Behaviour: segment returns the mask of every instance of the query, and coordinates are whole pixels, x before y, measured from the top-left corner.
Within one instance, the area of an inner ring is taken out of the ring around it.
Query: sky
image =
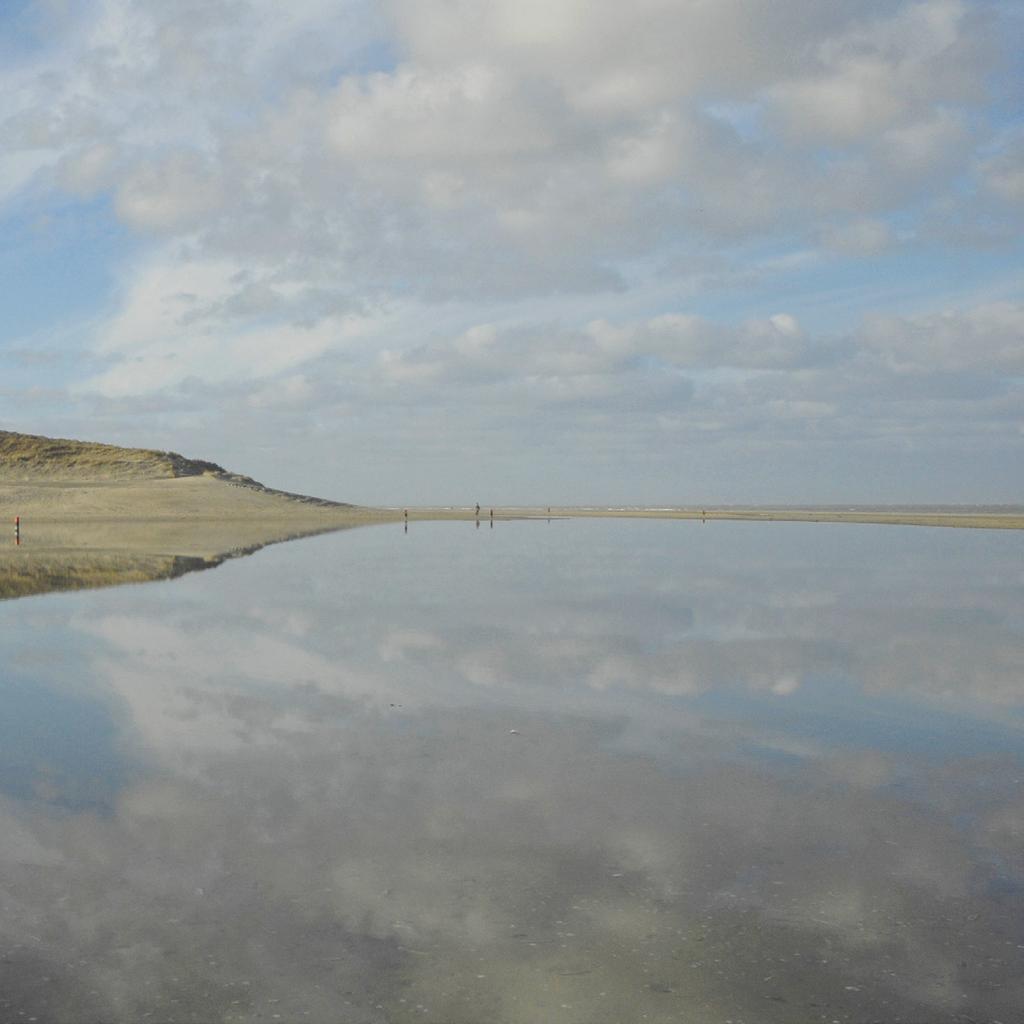
[[[0,0],[0,429],[166,449],[217,462],[276,487],[342,500],[384,504],[1022,502],[1024,490],[1024,4],[1010,0],[289,0]]]

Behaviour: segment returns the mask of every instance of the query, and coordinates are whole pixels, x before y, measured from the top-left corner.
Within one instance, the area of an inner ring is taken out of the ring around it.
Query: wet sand
[[[821,506],[684,506],[662,507],[628,506],[559,506],[497,507],[493,509],[494,519],[615,518],[816,522],[1001,529],[1024,529],[1024,507],[924,506],[863,506],[849,507]],[[462,519],[477,519],[474,507],[409,508],[409,520]],[[489,521],[492,509],[481,507],[480,522]]]
[[[23,523],[92,525],[99,522],[235,523],[239,524],[277,521],[321,525],[346,525],[356,521],[396,517],[379,511],[238,484],[210,475],[126,481],[83,480],[5,481],[0,475],[0,509],[10,520],[19,515]]]
[[[409,521],[534,519],[595,517],[853,523],[1005,529],[1024,529],[1024,507],[831,506],[811,507],[779,506],[564,506],[482,506],[478,516],[474,506],[366,507],[304,497],[236,483],[213,475],[134,480],[52,480],[4,481],[0,474],[0,515],[7,519],[12,533],[15,515],[20,517],[23,542],[37,548],[78,549],[213,557],[323,531],[404,520],[407,512]]]

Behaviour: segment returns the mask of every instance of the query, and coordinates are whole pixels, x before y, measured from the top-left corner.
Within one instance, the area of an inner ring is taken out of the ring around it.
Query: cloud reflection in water
[[[1,1010],[70,1019],[172,1018],[473,1021],[742,1019],[1007,1018],[1021,1001],[1022,702],[1012,683],[1020,648],[1021,577],[1010,556],[1018,538],[945,531],[661,523],[529,524],[476,534],[459,523],[327,537],[288,546],[175,583],[4,607],[6,655],[32,669],[37,686],[110,709],[111,745],[129,766],[107,811],[62,806],[58,792],[9,793],[0,804],[0,935],[9,954],[0,966]],[[31,660],[42,645],[75,650],[75,659]],[[955,749],[928,748],[954,725],[960,729]]]

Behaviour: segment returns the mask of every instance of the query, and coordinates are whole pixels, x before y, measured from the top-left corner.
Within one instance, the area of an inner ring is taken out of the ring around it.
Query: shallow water
[[[483,1022],[1013,1021],[1024,1002],[1024,577],[1020,534],[890,527],[636,521],[551,522],[384,526],[299,541],[169,582],[0,603],[0,1018],[16,1020],[257,1020]]]

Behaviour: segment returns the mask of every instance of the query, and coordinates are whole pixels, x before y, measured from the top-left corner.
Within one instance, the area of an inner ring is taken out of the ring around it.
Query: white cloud
[[[891,169],[917,182],[950,161],[961,160],[969,144],[969,133],[961,115],[947,109],[938,109],[906,125],[891,128],[881,135],[879,149],[884,160]]]
[[[625,386],[639,363],[652,359],[661,366],[693,370],[729,367],[764,370],[790,368],[815,362],[821,357],[791,314],[781,314],[731,327],[702,318],[684,314],[665,314],[646,321],[617,325],[599,319],[574,330],[540,327],[500,329],[492,324],[477,325],[452,340],[401,351],[385,350],[379,359],[379,370],[385,381],[434,385],[519,380],[535,383],[599,376],[607,377],[614,388]]]
[[[386,318],[337,314],[305,323],[301,310],[284,319],[296,291],[287,283],[277,283],[239,265],[225,261],[182,262],[173,258],[154,262],[131,277],[117,313],[99,328],[96,350],[113,364],[97,377],[83,383],[81,389],[111,397],[143,394],[174,387],[189,379],[212,383],[263,380],[301,366],[330,350],[340,350],[362,338],[376,335],[386,324]]]
[[[119,217],[133,228],[158,232],[179,231],[196,227],[205,217],[220,207],[223,197],[222,187],[215,172],[193,153],[178,153],[165,158],[158,164],[147,164],[137,169],[118,189],[115,206]]]
[[[817,42],[812,73],[782,81],[770,88],[771,100],[791,131],[797,136],[843,144],[867,142],[882,132],[902,126],[912,127],[923,118],[932,118],[935,104],[968,103],[978,98],[977,60],[979,55],[968,27],[969,7],[961,0],[936,0],[926,3],[890,5],[871,16]]]
[[[985,185],[993,194],[1010,203],[1024,204],[1024,132],[1015,132],[1003,141],[996,153],[980,162],[980,175]]]
[[[61,187],[74,194],[88,197],[107,187],[113,179],[116,152],[112,146],[102,141],[69,151],[61,160],[58,166],[58,177]]]
[[[875,255],[889,247],[893,241],[893,232],[885,221],[874,219],[863,219],[845,223],[824,232],[822,240],[828,248],[845,255],[860,257]]]
[[[865,345],[889,367],[900,373],[992,373],[1024,376],[1024,306],[1013,303],[991,303],[967,310],[953,310],[910,317],[876,317],[869,324],[865,333]]]
[[[0,155],[0,203],[19,193],[42,170],[50,166],[52,159],[37,153],[24,151]]]
[[[435,167],[463,167],[469,161],[499,162],[549,150],[557,144],[557,136],[543,110],[522,101],[515,84],[498,70],[481,64],[432,73],[403,69],[393,75],[378,73],[363,81],[345,80],[329,103],[328,135],[335,153],[377,173],[376,163],[398,161],[397,172],[405,175],[409,161],[423,160]]]
[[[63,160],[60,181],[78,194],[111,188],[119,217],[140,233],[194,232],[205,256],[304,263],[312,275],[328,270],[364,292],[405,291],[411,278],[423,293],[599,288],[621,278],[621,261],[652,253],[671,239],[711,238],[719,245],[764,230],[813,231],[815,218],[869,217],[923,176],[933,175],[964,149],[963,111],[978,103],[978,64],[985,55],[983,29],[956,0],[849,7],[798,0],[726,0],[711,6],[652,0],[627,7],[614,2],[491,0],[477,5],[438,0],[385,5],[398,64],[364,74],[345,63],[387,29],[372,5],[308,0],[285,11],[270,3],[157,4],[146,0],[106,0],[33,75],[21,71],[15,110],[24,145],[43,146]],[[853,148],[839,168],[809,159],[807,147],[838,142]],[[708,110],[752,110],[746,129]],[[794,147],[772,131],[779,116],[800,141]]]
[[[517,408],[548,409],[581,450],[615,443],[635,454],[688,434],[708,443],[746,436],[752,445],[805,436],[870,436],[877,403],[907,387],[940,403],[935,368],[963,375],[956,423],[999,421],[991,369],[1017,366],[1007,328],[962,304],[948,315],[858,327],[863,311],[895,294],[890,271],[870,260],[899,246],[932,246],[920,261],[1013,237],[1021,166],[1018,134],[986,90],[1007,49],[1007,15],[966,0],[871,0],[827,5],[817,0],[637,0],[421,0],[415,2],[224,0],[104,0],[56,15],[45,46],[0,74],[0,196],[110,209],[136,248],[88,339],[104,368],[69,384],[79,400],[109,399],[109,416],[156,409],[150,395],[201,419],[199,392],[210,405],[298,418],[373,415],[379,404],[434,412],[454,396],[466,426],[501,423],[514,449],[540,422],[522,423]],[[920,435],[940,419],[933,406],[905,404],[888,428]],[[843,282],[852,264],[830,254],[857,257],[867,284]],[[963,325],[974,340],[958,347],[951,334]]]

